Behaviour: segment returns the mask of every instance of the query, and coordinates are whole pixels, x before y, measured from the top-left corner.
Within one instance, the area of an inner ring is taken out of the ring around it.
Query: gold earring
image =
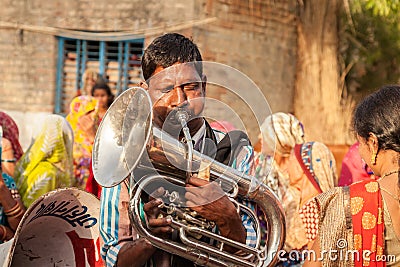
[[[376,163],[377,154],[373,151],[372,155],[371,156],[371,164],[373,165],[377,164]]]

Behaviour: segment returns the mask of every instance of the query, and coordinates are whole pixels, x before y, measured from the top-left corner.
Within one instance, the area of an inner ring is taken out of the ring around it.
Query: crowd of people
[[[187,138],[181,130],[182,125],[169,116],[179,109],[187,112],[188,120],[187,124],[195,150],[237,170],[253,176],[269,187],[283,207],[285,218],[286,239],[276,266],[400,266],[400,166],[400,85],[383,86],[360,102],[354,111],[353,126],[357,141],[344,158],[341,173],[337,174],[335,157],[326,145],[316,140],[307,140],[306,127],[294,115],[281,112],[273,113],[265,119],[260,127],[260,152],[254,150],[246,134],[238,131],[228,122],[208,122],[202,115],[205,103],[206,89],[206,77],[200,64],[191,65],[184,63],[202,62],[201,52],[193,41],[180,34],[170,33],[156,38],[145,50],[142,58],[143,82],[141,86],[146,89],[152,102],[154,124],[179,139]],[[0,196],[0,242],[12,238],[20,220],[29,206],[42,195],[57,188],[78,187],[97,196],[101,200],[99,224],[101,237],[101,255],[106,266],[196,266],[195,262],[157,248],[146,237],[138,235],[129,216],[131,181],[130,176],[114,187],[103,188],[96,181],[91,167],[92,153],[96,132],[114,97],[105,80],[89,69],[84,77],[84,86],[72,101],[67,118],[57,115],[48,115],[41,131],[27,150],[23,151],[18,140],[18,127],[11,117],[0,111],[0,124],[2,128]],[[213,231],[221,236],[252,247],[257,247],[255,224],[249,216],[238,213],[235,205],[223,191],[220,184],[202,179],[194,174],[187,179],[185,201],[196,213],[216,225]],[[140,215],[151,233],[166,240],[176,234],[170,217],[161,215],[162,202],[159,197],[164,193],[165,188],[159,188],[142,199]],[[348,260],[326,257],[312,258],[307,256],[309,251],[319,253],[337,248],[340,240],[346,240],[346,249],[356,251],[363,255],[369,250],[368,257],[353,257]],[[268,239],[268,225],[263,222],[263,216],[254,202],[238,197],[237,201],[257,213],[261,222],[262,244]],[[223,251],[241,256],[244,252],[234,246],[225,246]],[[381,260],[383,255],[396,255],[391,261]],[[212,243],[208,238],[200,241]]]

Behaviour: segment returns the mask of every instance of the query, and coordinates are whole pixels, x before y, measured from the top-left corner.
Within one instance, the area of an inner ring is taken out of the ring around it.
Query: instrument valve
[[[175,206],[172,202],[168,207],[167,210],[167,214],[174,214],[176,211],[176,204]]]
[[[177,202],[180,198],[180,196],[178,192],[176,191],[172,191],[171,193],[167,190],[166,190],[163,196],[166,198],[168,198],[170,203]]]
[[[195,211],[192,211],[188,213],[193,217],[195,217],[199,214]]]
[[[180,199],[180,196],[178,192],[175,191],[171,192],[171,193],[169,197],[170,202],[175,202]]]

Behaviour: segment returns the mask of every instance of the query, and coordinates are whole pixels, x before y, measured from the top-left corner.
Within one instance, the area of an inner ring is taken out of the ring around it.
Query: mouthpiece
[[[176,114],[176,119],[182,123],[184,122],[186,125],[186,123],[189,119],[189,115],[188,114],[185,110],[181,109],[179,109]]]

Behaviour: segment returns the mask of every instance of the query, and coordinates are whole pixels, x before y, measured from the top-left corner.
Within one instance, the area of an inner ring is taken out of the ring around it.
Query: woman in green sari
[[[58,115],[49,115],[46,119],[42,130],[33,143],[18,162],[15,171],[15,179],[24,204],[27,208],[38,198],[42,195],[57,188],[68,187],[72,186],[73,180],[73,163],[72,157],[73,135],[72,130],[68,122],[62,117]]]

